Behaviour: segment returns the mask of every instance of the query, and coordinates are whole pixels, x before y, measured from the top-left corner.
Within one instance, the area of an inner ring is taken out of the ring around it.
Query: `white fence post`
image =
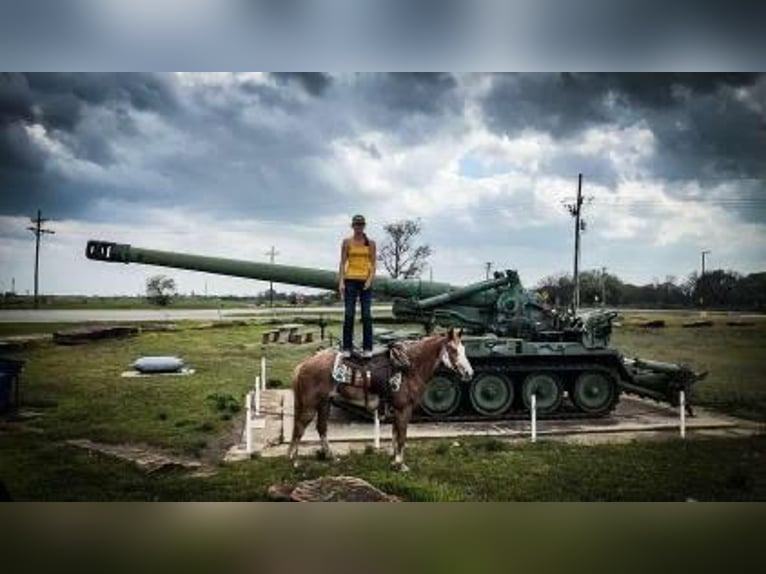
[[[379,410],[376,408],[374,412],[374,448],[379,451],[380,448],[380,425]]]
[[[266,390],[266,360],[265,356],[261,356],[261,373],[260,377],[262,388],[262,390]]]
[[[246,406],[245,433],[246,451],[249,456],[253,450],[252,437],[251,421],[252,411],[252,392],[248,392],[246,396]]]
[[[531,441],[534,443],[537,439],[537,431],[536,394],[533,393],[531,396]]]
[[[261,401],[260,377],[256,375],[255,388],[254,392],[255,394],[255,417],[259,417],[261,413],[260,411]]]
[[[682,388],[679,393],[680,424],[680,434],[681,438],[685,438],[686,434],[686,409],[685,392]]]

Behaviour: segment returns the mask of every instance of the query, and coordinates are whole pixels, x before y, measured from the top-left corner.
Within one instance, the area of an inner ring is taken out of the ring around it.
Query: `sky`
[[[572,271],[573,221],[565,205],[575,199],[578,173],[583,173],[583,205],[582,269],[602,268],[633,284],[683,277],[700,268],[700,251],[708,249],[707,266],[747,273],[766,270],[766,76],[755,73],[427,73],[143,73],[1,74],[0,79],[0,290],[33,290],[34,236],[26,228],[39,208],[53,233],[42,238],[40,292],[62,294],[142,294],[148,277],[161,272],[174,277],[180,292],[251,295],[267,288],[268,283],[152,267],[92,262],[83,256],[87,239],[101,239],[151,248],[265,262],[273,245],[277,263],[337,269],[340,241],[348,234],[352,214],[366,215],[369,235],[382,243],[384,224],[407,218],[422,220],[422,240],[434,249],[425,278],[461,284],[483,279],[487,261],[496,269],[517,269],[524,284],[533,287],[543,276]]]

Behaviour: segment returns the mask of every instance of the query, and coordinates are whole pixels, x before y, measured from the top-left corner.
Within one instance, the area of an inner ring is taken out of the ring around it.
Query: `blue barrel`
[[[24,365],[24,361],[2,358],[0,358],[0,412],[5,412],[18,407],[19,383],[19,375]]]

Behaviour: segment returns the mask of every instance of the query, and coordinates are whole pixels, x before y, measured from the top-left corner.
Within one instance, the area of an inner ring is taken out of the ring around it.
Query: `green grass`
[[[0,476],[15,498],[35,500],[260,500],[270,484],[330,474],[354,474],[408,500],[755,500],[766,499],[766,438],[715,439],[590,446],[574,446],[544,441],[536,445],[507,443],[492,439],[461,440],[457,447],[446,441],[414,444],[408,450],[409,476],[390,472],[387,455],[359,452],[334,463],[306,459],[303,467],[295,472],[284,459],[261,459],[220,467],[214,477],[192,478],[178,470],[147,475],[128,464],[62,444],[65,439],[81,438],[114,443],[147,443],[188,455],[211,456],[222,438],[238,429],[244,393],[252,386],[263,351],[269,356],[271,386],[288,386],[291,368],[317,346],[260,345],[261,335],[268,325],[239,325],[213,329],[199,329],[184,321],[176,332],[143,333],[137,338],[70,347],[47,343],[13,355],[28,361],[22,380],[23,407],[43,413],[31,423],[0,423]],[[743,328],[725,326],[722,321],[708,329],[682,329],[677,315],[668,315],[669,327],[657,331],[628,326],[615,329],[614,344],[629,355],[689,364],[697,370],[710,369],[710,377],[698,386],[697,400],[708,406],[762,421],[766,420],[763,347],[766,340],[766,325]],[[198,372],[192,377],[123,378],[119,376],[136,357],[146,354],[179,354]]]
[[[27,360],[22,383],[22,402],[31,407],[51,405],[41,422],[41,429],[53,440],[82,437],[108,442],[145,442],[184,452],[197,453],[202,445],[232,424],[223,418],[211,395],[229,396],[233,402],[241,405],[260,368],[262,325],[212,329],[183,328],[176,332],[150,332],[131,339],[101,341],[82,346],[59,346],[49,342],[14,356]],[[121,378],[120,373],[129,369],[130,362],[143,355],[180,355],[196,372],[195,376],[183,377],[160,376],[141,378]],[[265,348],[271,366],[269,378],[271,386],[288,386],[291,368],[311,351],[308,346],[275,345]]]
[[[0,474],[13,498],[20,500],[264,500],[269,486],[276,483],[291,483],[326,475],[355,475],[388,492],[412,501],[585,501],[606,500],[655,501],[712,500],[766,500],[766,438],[736,439],[677,440],[617,445],[580,446],[549,442],[514,444],[498,449],[479,439],[461,441],[460,446],[443,449],[437,444],[419,444],[407,449],[411,473],[403,474],[390,470],[388,456],[382,453],[355,453],[335,462],[321,462],[307,456],[296,470],[284,459],[260,459],[219,466],[214,477],[194,478],[177,470],[146,475],[129,464],[23,434],[0,434],[0,448],[5,455],[0,461]]]

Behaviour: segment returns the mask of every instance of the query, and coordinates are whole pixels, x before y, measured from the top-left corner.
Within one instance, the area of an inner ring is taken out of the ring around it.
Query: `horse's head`
[[[451,328],[446,335],[446,340],[442,349],[440,360],[446,367],[458,373],[465,382],[473,378],[473,369],[467,358],[462,340],[463,329]]]

